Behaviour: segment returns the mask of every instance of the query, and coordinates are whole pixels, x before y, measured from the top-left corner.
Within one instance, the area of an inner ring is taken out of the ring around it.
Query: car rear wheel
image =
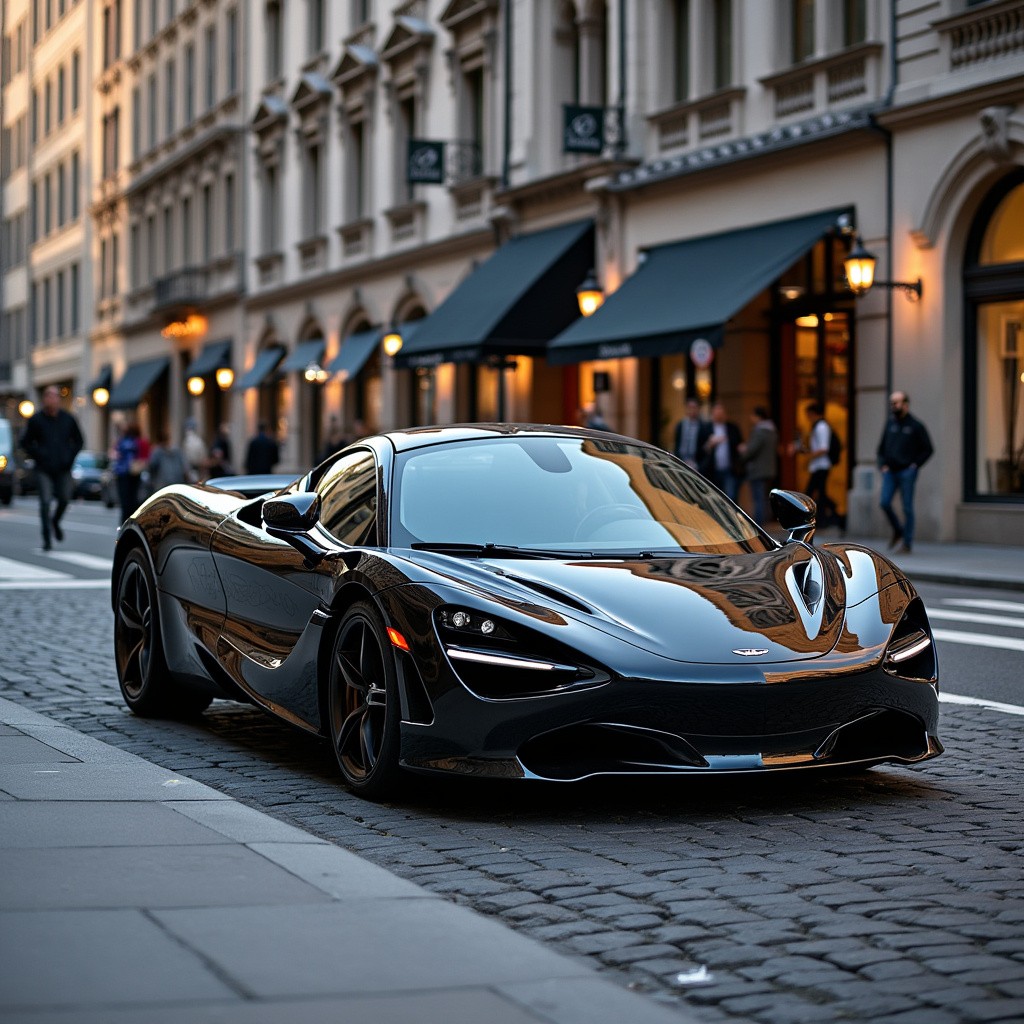
[[[211,696],[181,688],[174,683],[168,671],[163,651],[155,584],[147,561],[142,551],[136,549],[129,554],[122,566],[117,588],[117,599],[115,609],[115,659],[121,693],[128,707],[136,714],[143,717],[185,716],[202,712],[212,701]]]
[[[380,615],[369,602],[357,602],[345,614],[334,640],[328,689],[330,736],[337,761],[345,780],[354,791],[371,798],[381,798],[395,791],[401,774],[399,763],[399,712],[397,674],[393,651]]]

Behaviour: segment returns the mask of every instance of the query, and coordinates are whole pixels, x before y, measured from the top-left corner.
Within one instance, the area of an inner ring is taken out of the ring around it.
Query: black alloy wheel
[[[337,761],[345,780],[354,791],[371,798],[380,798],[394,791],[401,774],[398,762],[399,744],[397,671],[391,645],[379,614],[369,602],[357,602],[345,614],[334,640],[328,690],[330,736]]]
[[[121,693],[128,707],[136,714],[143,717],[196,714],[204,710],[211,702],[210,696],[177,688],[170,677],[163,653],[155,585],[144,554],[137,548],[128,555],[122,567],[117,590],[114,645],[116,666]]]

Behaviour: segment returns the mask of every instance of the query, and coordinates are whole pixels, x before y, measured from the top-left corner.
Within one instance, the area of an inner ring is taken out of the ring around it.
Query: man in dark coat
[[[700,449],[699,468],[701,473],[727,494],[731,500],[736,501],[742,470],[739,448],[743,440],[738,426],[728,419],[724,404],[717,402],[712,407],[710,424],[704,424],[700,437]]]
[[[279,460],[279,447],[276,441],[268,435],[266,422],[260,422],[258,426],[258,432],[249,442],[246,458],[246,473],[255,475],[272,473],[274,467]]]
[[[83,446],[83,437],[75,417],[60,407],[60,390],[54,386],[48,386],[43,392],[41,409],[31,416],[21,437],[21,446],[27,455],[35,461],[38,483],[43,550],[51,551],[51,532],[56,541],[63,541],[64,536],[60,521],[71,499],[73,486],[71,472],[74,459]],[[51,514],[51,503],[55,498],[57,503]]]
[[[914,490],[918,471],[931,456],[934,449],[927,430],[909,411],[910,399],[904,391],[896,391],[890,397],[891,414],[882,435],[877,451],[877,462],[882,474],[880,505],[893,529],[891,547],[898,548],[903,553],[910,553],[913,545],[915,524],[914,505]],[[900,494],[904,519],[902,524],[893,509],[892,502],[898,488]]]

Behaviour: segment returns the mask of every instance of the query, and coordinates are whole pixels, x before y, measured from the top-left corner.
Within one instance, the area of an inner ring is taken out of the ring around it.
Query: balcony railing
[[[204,267],[187,267],[155,280],[153,309],[157,311],[171,307],[200,305],[208,298],[208,270]]]
[[[938,22],[935,27],[945,37],[951,69],[958,70],[998,59],[1024,54],[1024,4],[1019,0],[1005,0],[1001,3],[989,4],[981,8],[972,8],[954,17]]]

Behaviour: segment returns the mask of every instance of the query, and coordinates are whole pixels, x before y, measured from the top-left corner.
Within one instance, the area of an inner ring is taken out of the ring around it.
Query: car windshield
[[[463,556],[529,557],[531,553],[552,556],[671,556],[683,553],[738,553],[770,550],[776,544],[736,507],[700,476],[661,450],[623,441],[564,436],[511,436],[438,445],[402,453],[397,460],[391,532],[393,546],[431,548]]]

